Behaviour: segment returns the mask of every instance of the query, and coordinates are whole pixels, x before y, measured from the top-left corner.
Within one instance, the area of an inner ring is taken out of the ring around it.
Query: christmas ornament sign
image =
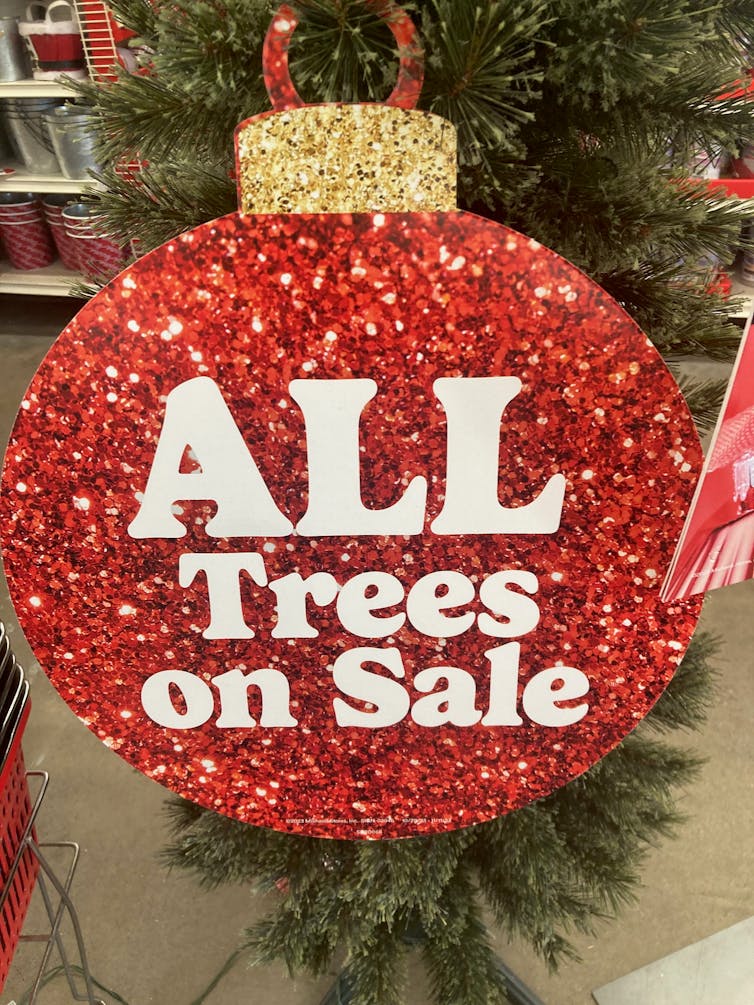
[[[337,169],[346,206],[310,209],[327,184],[329,152],[313,169],[307,115],[332,116],[326,136],[370,137],[352,157],[365,158],[364,147],[415,134],[437,146],[427,172],[435,172],[453,132],[436,118],[393,105],[298,108],[289,95],[281,111],[243,123],[239,130],[241,210],[175,238],[129,267],[85,306],[56,342],[26,393],[5,459],[0,517],[6,567],[19,618],[46,672],[71,708],[104,742],[141,771],[191,800],[246,822],[298,833],[345,838],[397,837],[449,830],[493,818],[543,796],[581,773],[617,744],[651,708],[677,667],[697,621],[699,600],[662,604],[658,591],[676,544],[700,460],[698,441],[679,389],[645,336],[608,295],[566,261],[522,234],[431,200],[448,198],[434,176],[399,185],[371,210],[358,202],[394,182],[378,177],[392,153],[381,154],[374,173]],[[267,39],[268,76],[279,76],[294,18],[284,10]],[[287,186],[274,166],[277,155],[288,159]],[[405,72],[401,94],[416,83],[417,72]],[[244,143],[258,151],[253,164],[243,161]]]

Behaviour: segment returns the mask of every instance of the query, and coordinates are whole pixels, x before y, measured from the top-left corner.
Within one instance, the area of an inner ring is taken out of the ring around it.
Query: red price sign
[[[585,770],[620,741],[649,710],[676,669],[698,618],[698,600],[661,604],[658,592],[681,527],[700,461],[699,443],[678,387],[645,337],[606,293],[555,254],[506,228],[460,212],[439,214],[228,216],[174,239],[127,269],[80,312],[46,357],[23,402],[6,457],[0,521],[12,594],[29,641],[64,700],[103,741],[141,771],[191,800],[255,825],[330,837],[393,837],[447,830],[493,818],[547,794]]]

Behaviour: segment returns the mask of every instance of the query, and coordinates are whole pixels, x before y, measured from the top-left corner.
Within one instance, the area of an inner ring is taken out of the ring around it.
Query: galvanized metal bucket
[[[0,164],[4,164],[12,158],[12,150],[9,138],[8,138],[5,124],[1,112],[0,115]]]
[[[95,134],[92,125],[92,115],[89,109],[72,104],[66,104],[51,109],[43,113],[53,148],[64,176],[70,179],[79,179],[86,178],[91,170],[96,170],[98,165],[94,155]]]
[[[18,18],[3,15],[0,19],[0,82],[10,82],[29,78],[31,73],[23,42],[18,32]]]
[[[44,113],[63,103],[63,98],[9,98],[4,101],[4,118],[10,138],[19,157],[26,167],[38,174],[60,174],[60,168],[43,117]]]

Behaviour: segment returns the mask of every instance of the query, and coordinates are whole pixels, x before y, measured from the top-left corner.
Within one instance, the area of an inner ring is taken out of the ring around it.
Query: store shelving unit
[[[103,0],[74,0],[82,33],[88,70],[92,79],[112,79],[112,66],[117,63],[116,46],[121,38],[130,35],[117,25]],[[12,270],[7,262],[0,261],[0,293],[26,294],[40,296],[66,296],[81,280],[81,276],[64,268],[59,261],[43,269],[24,271]],[[97,190],[98,184],[91,179],[68,179],[60,175],[38,174],[16,163],[3,165],[13,168],[13,173],[0,174],[0,192],[74,193]],[[14,82],[0,82],[0,98],[43,97],[72,98],[73,94],[67,85],[58,81],[28,79]],[[25,0],[0,0],[0,12],[20,16],[25,8]]]
[[[59,261],[42,269],[23,271],[12,269],[7,261],[0,261],[0,293],[21,294],[40,296],[66,296],[81,279],[78,274],[64,268]],[[14,168],[13,173],[0,175],[0,192],[75,193],[94,189],[97,185],[90,179],[68,179],[59,174],[37,174],[14,161],[5,166]],[[72,97],[71,92],[66,85],[53,81],[28,79],[14,82],[0,82],[0,98],[35,97]]]

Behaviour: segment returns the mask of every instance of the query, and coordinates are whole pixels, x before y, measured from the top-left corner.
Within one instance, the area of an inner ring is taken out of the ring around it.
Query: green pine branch
[[[443,926],[435,925],[427,933],[427,938],[422,947],[422,955],[430,977],[433,999],[439,1005],[505,1005],[508,1001],[506,984],[489,943],[489,936],[478,906],[476,883],[470,869],[459,869],[447,891],[445,900],[447,907]]]
[[[720,640],[707,632],[697,630],[676,673],[644,721],[646,725],[660,732],[679,729],[692,730],[700,727],[705,720],[711,692],[714,688],[718,674],[711,668]]]
[[[236,187],[228,172],[221,169],[198,168],[188,172],[183,171],[181,165],[167,161],[158,165],[143,167],[135,178],[119,169],[108,168],[99,173],[99,178],[107,187],[100,201],[102,210],[107,217],[111,233],[125,242],[134,241],[140,255],[188,229],[236,210]]]

